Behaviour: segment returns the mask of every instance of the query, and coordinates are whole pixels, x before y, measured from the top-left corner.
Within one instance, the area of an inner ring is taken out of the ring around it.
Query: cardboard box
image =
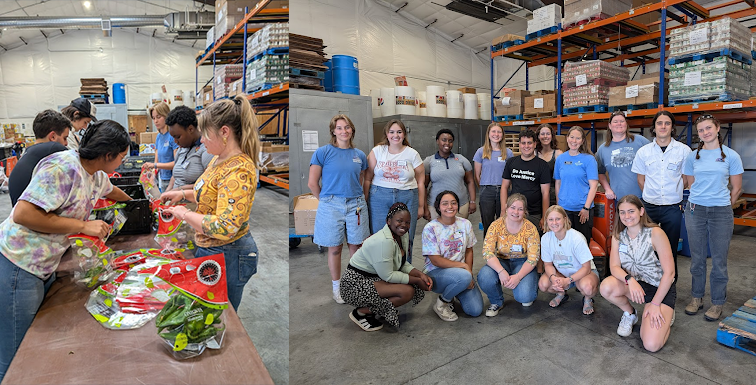
[[[140,144],[153,144],[156,142],[157,132],[144,132],[139,134],[140,142]]]
[[[243,79],[239,79],[237,80],[232,82],[228,87],[228,96],[229,98],[233,98],[238,95],[244,93],[243,86]]]
[[[497,37],[492,40],[492,45],[494,46],[501,43],[509,41],[522,40],[524,41],[526,39],[522,36],[521,36],[513,34],[506,34],[501,36]]]
[[[395,82],[395,86],[408,86],[406,76],[399,76],[394,78]]]
[[[155,154],[156,150],[155,144],[153,143],[149,143],[151,144],[140,144],[139,149],[139,156],[144,155]]]
[[[214,101],[213,98],[213,91],[211,90],[209,91],[203,91],[202,94],[202,106],[205,107],[209,106]]]
[[[457,90],[463,93],[463,94],[467,93],[468,94],[476,94],[476,89],[471,87],[462,87]]]
[[[270,120],[267,125],[259,129],[259,133],[262,135],[270,135],[285,136],[286,130],[288,126],[288,114],[286,115],[287,119],[284,121],[282,113],[275,115],[279,110],[268,110],[266,111],[260,111],[256,112],[258,126],[260,126],[267,121]]]
[[[610,88],[609,95],[609,106],[613,106],[636,105],[659,102],[659,95],[658,78],[653,77],[651,78],[636,80],[628,82],[627,86],[614,87]],[[628,95],[633,95],[637,93],[637,95],[628,97]],[[637,87],[637,92],[633,89]],[[663,101],[666,102],[666,96]]]
[[[294,209],[295,233],[301,235],[310,235],[314,234],[315,219],[318,206],[319,200],[311,194],[304,194],[294,197],[293,201]]]
[[[518,115],[523,114],[524,102],[524,98],[530,95],[531,92],[517,89],[505,88],[501,90],[499,99],[495,99],[494,104],[494,116]]]
[[[556,112],[556,96],[554,91],[536,91],[530,96],[526,96],[524,99],[524,113]]]
[[[257,3],[255,0],[217,0],[215,6],[215,21],[216,19],[214,30],[215,38],[218,39],[224,35],[245,17],[245,7],[250,11],[254,10]],[[271,4],[266,8],[271,8]]]

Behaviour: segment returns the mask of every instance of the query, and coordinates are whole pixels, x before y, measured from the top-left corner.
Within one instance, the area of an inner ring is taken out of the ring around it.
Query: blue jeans
[[[691,254],[692,296],[696,298],[703,298],[705,293],[706,279],[707,240],[710,247],[712,267],[710,278],[711,301],[713,305],[723,305],[726,301],[726,289],[728,280],[727,259],[729,248],[734,226],[733,217],[733,209],[729,206],[709,207],[688,203],[685,208],[685,220]]]
[[[480,270],[478,274],[478,283],[481,289],[487,296],[491,304],[502,306],[504,301],[502,285],[495,270],[486,264]],[[518,302],[523,303],[533,302],[537,298],[538,278],[535,266],[532,271],[525,276],[513,290],[514,299]],[[498,259],[509,275],[517,274],[526,262],[528,258],[517,258],[515,259]]]
[[[195,258],[222,253],[226,264],[226,273],[228,300],[235,310],[237,311],[242,297],[244,286],[257,271],[258,257],[258,248],[250,232],[234,242],[226,245],[206,248],[198,247],[195,253]]]
[[[479,193],[479,207],[481,219],[484,230],[484,238],[487,233],[487,231],[492,222],[498,218],[501,212],[500,191],[502,186],[488,185],[481,185]]]
[[[18,267],[7,259],[4,255],[0,252],[0,293],[4,293],[0,297],[0,308],[4,309],[4,316],[0,318],[0,380],[1,382],[23,339],[44,299],[47,292],[55,279],[55,273],[45,281],[30,273]]]
[[[667,205],[654,205],[644,201],[643,203],[650,219],[659,225],[668,237],[672,251],[675,268],[675,283],[678,277],[677,260],[678,247],[681,229],[682,219],[682,214],[679,204]]]
[[[433,292],[441,294],[442,301],[449,302],[455,297],[460,301],[463,311],[467,314],[473,317],[479,316],[483,310],[483,302],[482,295],[479,290],[477,284],[471,289],[467,289],[473,279],[472,275],[466,269],[460,268],[436,268],[426,274],[433,279]]]
[[[386,219],[389,209],[394,203],[401,202],[406,204],[409,210],[411,216],[411,220],[409,232],[409,246],[407,252],[407,261],[411,263],[412,259],[412,250],[414,241],[418,210],[419,200],[418,189],[402,190],[371,185],[369,192],[369,202],[368,202],[370,218],[371,234],[374,234],[382,229],[386,224]]]

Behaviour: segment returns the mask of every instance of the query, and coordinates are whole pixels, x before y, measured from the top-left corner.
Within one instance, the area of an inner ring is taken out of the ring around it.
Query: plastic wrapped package
[[[622,67],[600,60],[592,60],[580,62],[568,62],[564,65],[564,69],[562,75],[562,84],[564,88],[594,84],[612,86],[617,86],[626,84],[629,78],[630,73],[628,68]]]
[[[606,18],[613,16],[617,14],[629,11],[632,7],[631,3],[618,0],[577,0],[579,1],[569,2],[565,1],[564,10],[564,18],[562,21],[563,28],[567,28],[581,22]]]
[[[605,105],[608,103],[610,87],[597,85],[576,87],[569,89],[565,89],[563,93],[563,100],[564,108],[598,105]]]
[[[715,98],[721,100],[734,100],[745,99],[750,96],[752,66],[724,56],[707,60],[699,60],[675,64],[670,66],[669,92],[669,100],[674,103],[685,102],[691,102]]]
[[[271,48],[283,48],[289,46],[289,23],[268,23],[261,29],[247,38],[247,56],[249,60]]]
[[[749,54],[751,49],[751,35],[750,30],[734,19],[727,17],[715,21],[699,23],[694,25],[676,29],[671,31],[670,38],[670,46],[669,57],[676,57],[699,53],[705,53],[711,51],[716,51],[722,49],[729,49],[737,51],[743,54]]]
[[[91,289],[104,282],[112,278],[114,271],[112,265],[112,261],[115,255],[111,249],[105,245],[103,241],[99,238],[83,234],[68,235],[74,257],[77,262],[77,268],[74,272],[73,277],[76,284],[87,289]]]
[[[289,163],[289,152],[277,152],[271,153],[263,152],[260,160],[263,169],[277,168],[282,167],[288,167]]]
[[[201,354],[207,349],[221,349],[225,328],[223,312],[228,306],[225,261],[222,253],[210,256],[177,262],[147,270],[177,289],[158,315],[156,319],[157,333],[164,342],[164,346],[171,352],[176,359],[185,359],[195,357]]]
[[[263,55],[262,57],[248,64],[247,75],[247,92],[249,93],[258,89],[265,84],[276,84],[288,81],[289,73],[289,59],[288,55]]]
[[[243,64],[228,64],[226,65],[218,65],[215,70],[214,77],[214,83],[213,91],[215,99],[226,97],[228,97],[231,89],[230,87],[232,83],[239,79],[243,76]]]
[[[89,220],[101,220],[108,224],[111,229],[108,235],[103,240],[104,243],[112,236],[116,235],[123,227],[127,219],[127,215],[123,210],[126,206],[126,205],[107,198],[98,199],[90,215]]]
[[[156,201],[160,198],[161,193],[156,183],[156,168],[148,168],[143,166],[139,178],[139,183],[143,186],[144,190],[146,196],[151,202]]]
[[[181,251],[194,249],[195,235],[195,230],[187,223],[177,216],[175,216],[164,209],[170,206],[159,204],[157,205],[158,221],[158,230],[154,240],[161,246],[163,250],[168,250]]]

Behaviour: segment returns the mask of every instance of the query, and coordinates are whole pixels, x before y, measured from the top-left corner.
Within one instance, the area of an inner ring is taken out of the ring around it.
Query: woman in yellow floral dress
[[[193,194],[182,191],[165,192],[161,196],[162,201],[174,204],[184,200],[197,203],[196,213],[181,205],[165,209],[182,219],[196,230],[196,258],[223,252],[225,258],[229,301],[236,310],[239,306],[245,284],[257,270],[258,250],[249,228],[249,218],[256,188],[256,175],[260,146],[254,113],[245,95],[241,94],[234,98],[217,101],[202,111],[198,118],[199,128],[203,135],[201,140],[214,158],[200,178],[195,182]]]

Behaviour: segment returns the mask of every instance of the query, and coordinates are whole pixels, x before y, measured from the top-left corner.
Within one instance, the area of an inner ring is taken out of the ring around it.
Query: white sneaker
[[[674,324],[675,320],[675,313],[673,308],[673,314],[672,318],[670,322],[670,327]]]
[[[334,290],[333,293],[333,298],[336,303],[340,304],[344,304],[345,302],[342,298],[339,290]]]
[[[439,296],[435,304],[434,303],[433,309],[435,312],[442,320],[452,322],[450,321],[455,321],[458,319],[458,315],[453,312],[453,306],[451,303],[447,303],[443,302]]]
[[[486,316],[489,317],[493,317],[497,316],[502,306],[491,304],[487,310],[486,311]]]
[[[530,301],[532,302],[522,303],[523,308],[524,307],[529,307],[533,305],[534,301]]]
[[[629,337],[632,333],[632,329],[634,324],[636,324],[638,319],[636,313],[630,314],[626,312],[624,312],[617,330],[617,334],[623,337]]]

